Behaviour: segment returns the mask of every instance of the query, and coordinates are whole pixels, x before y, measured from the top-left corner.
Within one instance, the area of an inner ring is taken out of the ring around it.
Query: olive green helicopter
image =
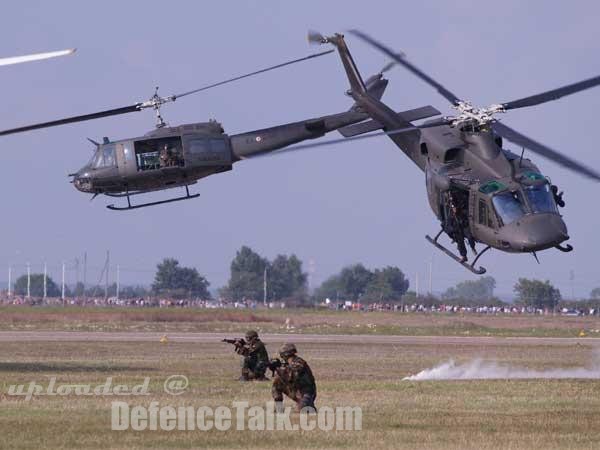
[[[316,32],[309,32],[309,42],[319,44],[332,44],[337,49],[350,84],[349,95],[354,99],[359,110],[365,112],[371,119],[339,129],[344,138],[294,146],[277,152],[318,147],[386,135],[393,141],[424,174],[429,205],[440,222],[441,229],[434,238],[426,236],[429,242],[475,274],[485,274],[486,268],[475,266],[479,258],[492,248],[511,253],[531,253],[539,263],[536,252],[552,248],[569,253],[574,247],[564,243],[569,237],[565,223],[557,207],[565,207],[562,193],[524,153],[525,149],[555,162],[577,173],[598,181],[600,176],[597,172],[499,122],[494,115],[514,109],[542,104],[599,85],[600,76],[520,99],[483,108],[478,108],[457,96],[408,61],[405,55],[390,49],[361,31],[352,29],[351,33],[374,47],[433,87],[452,104],[459,114],[428,120],[416,126],[410,122],[416,119],[408,114],[395,111],[368,91],[341,33],[326,37]],[[438,242],[443,232],[458,246],[459,256]],[[518,144],[523,149],[520,155],[512,152],[504,147],[505,140]],[[476,256],[472,263],[468,262],[465,240]],[[428,105],[420,110],[428,110],[431,116],[441,114],[434,108]],[[483,250],[477,251],[476,244],[484,244]]]
[[[89,139],[96,148],[91,160],[78,171],[69,175],[75,188],[82,192],[92,194],[94,198],[99,195],[127,199],[127,204],[123,206],[107,205],[110,210],[129,210],[195,198],[200,194],[190,194],[189,186],[208,176],[231,170],[234,162],[271,152],[301,141],[318,138],[333,130],[365,120],[369,116],[355,107],[345,112],[313,118],[229,136],[219,122],[212,120],[206,122],[169,126],[161,116],[161,107],[183,97],[273,70],[326,55],[334,51],[329,50],[279,64],[179,94],[162,97],[158,94],[158,87],[149,100],[122,107],[0,131],[0,136],[141,111],[150,108],[156,113],[156,127],[143,136],[116,140],[105,138],[100,142]],[[186,190],[184,195],[164,200],[132,205],[131,196],[180,187]],[[369,91],[376,97],[381,96],[387,84],[375,75],[368,84]]]

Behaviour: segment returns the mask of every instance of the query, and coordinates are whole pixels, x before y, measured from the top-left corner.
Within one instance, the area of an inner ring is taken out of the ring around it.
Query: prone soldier
[[[297,410],[304,412],[315,412],[316,408],[314,403],[317,395],[316,383],[312,372],[306,361],[298,356],[296,346],[291,343],[286,343],[281,348],[279,353],[282,360],[272,360],[269,364],[269,368],[274,371],[272,390],[272,395],[278,411],[283,410],[283,396],[284,394],[296,403]]]

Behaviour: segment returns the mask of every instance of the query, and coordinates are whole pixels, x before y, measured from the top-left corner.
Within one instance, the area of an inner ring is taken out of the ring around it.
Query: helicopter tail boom
[[[310,139],[322,137],[327,133],[352,124],[363,121],[369,117],[365,113],[357,111],[345,112],[267,128],[230,136],[232,149],[235,159],[240,160],[275,151],[288,146]]]

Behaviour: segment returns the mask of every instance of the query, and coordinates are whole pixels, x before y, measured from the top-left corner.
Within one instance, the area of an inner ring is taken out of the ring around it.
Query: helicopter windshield
[[[524,187],[524,191],[533,213],[556,213],[557,210],[555,202],[551,194],[549,184],[543,184],[545,185],[529,186]]]
[[[93,156],[89,164],[92,169],[96,169],[104,167],[111,167],[116,165],[115,158],[115,144],[100,146]]]
[[[521,196],[518,192],[504,192],[493,196],[492,201],[498,215],[502,221],[503,224],[509,224],[525,215],[525,211]]]

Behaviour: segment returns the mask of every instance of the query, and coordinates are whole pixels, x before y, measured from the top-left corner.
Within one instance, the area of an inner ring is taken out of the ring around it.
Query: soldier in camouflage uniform
[[[258,380],[262,381],[267,380],[265,374],[269,361],[268,353],[264,344],[259,338],[258,334],[255,330],[250,330],[245,334],[246,341],[245,345],[236,347],[236,352],[244,357],[242,368],[242,373],[240,379],[242,381]]]
[[[280,356],[283,361],[282,366],[277,368],[273,379],[272,390],[272,394],[278,410],[282,410],[283,400],[283,393],[295,402],[298,411],[316,411],[315,402],[317,394],[315,379],[311,370],[307,362],[298,356],[296,346],[290,343],[285,343],[280,350]]]

